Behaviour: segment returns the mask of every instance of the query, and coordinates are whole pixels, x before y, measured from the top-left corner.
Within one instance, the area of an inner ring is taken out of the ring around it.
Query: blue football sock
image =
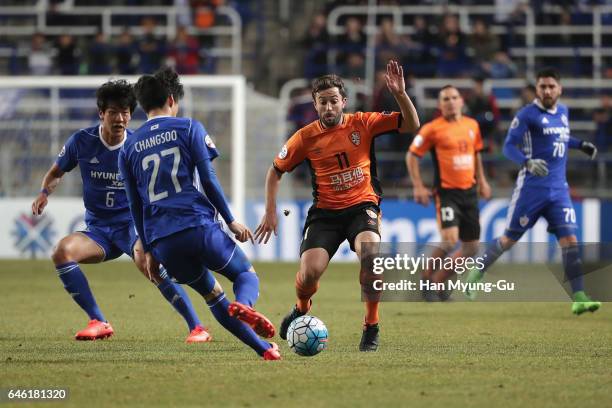
[[[497,238],[491,242],[487,247],[484,255],[483,256],[483,267],[480,271],[484,273],[504,252],[501,242],[500,238]]]
[[[271,344],[259,338],[255,332],[247,325],[240,321],[230,316],[228,312],[228,307],[230,303],[223,292],[218,296],[207,303],[213,315],[216,319],[225,329],[229,331],[235,336],[253,349],[261,356],[271,347]]]
[[[97,320],[102,322],[106,322],[106,320],[99,308],[91,291],[85,276],[76,262],[71,262],[55,266],[59,277],[62,281],[67,292],[71,295],[74,300],[88,315],[91,320]]]
[[[584,290],[583,279],[582,262],[580,258],[580,248],[577,246],[571,246],[563,249],[562,250],[563,263],[566,277],[569,280],[573,293]]]
[[[171,278],[166,277],[157,287],[164,297],[184,319],[188,325],[190,331],[194,329],[196,326],[201,325],[200,321],[187,294],[180,284],[173,282]]]
[[[235,295],[236,301],[245,305],[252,307],[258,299],[259,293],[259,280],[257,274],[253,272],[246,271],[239,274],[233,284],[233,290]]]

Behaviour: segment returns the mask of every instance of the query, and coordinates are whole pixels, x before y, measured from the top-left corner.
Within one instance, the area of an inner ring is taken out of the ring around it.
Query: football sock
[[[317,282],[313,285],[307,285],[303,283],[299,273],[296,276],[296,290],[297,300],[296,305],[298,310],[303,313],[307,313],[309,311],[311,303],[311,299],[318,289],[319,283]]]
[[[221,294],[207,303],[214,317],[221,325],[244,343],[253,349],[261,356],[271,347],[271,344],[259,338],[255,332],[247,325],[240,321],[230,316],[228,312],[228,307],[230,303],[222,292]]]
[[[157,287],[163,296],[184,319],[189,327],[189,331],[193,330],[196,326],[201,325],[200,321],[187,294],[182,286],[172,281],[172,278],[166,277]]]
[[[484,255],[483,256],[483,267],[480,272],[484,273],[504,252],[500,238],[497,238],[488,245]]]
[[[253,272],[246,271],[238,274],[233,284],[233,289],[235,296],[237,302],[252,307],[258,299],[259,293],[259,280],[257,274]]]
[[[56,270],[59,277],[62,281],[67,292],[71,295],[74,300],[88,315],[91,320],[97,320],[102,322],[106,322],[106,320],[99,308],[91,291],[85,276],[76,262],[71,262],[58,265],[56,265]]]
[[[365,323],[369,325],[377,324],[379,321],[379,302],[365,301],[366,306],[366,310]]]
[[[562,249],[563,264],[567,280],[569,280],[573,294],[584,290],[582,264],[580,257],[580,248],[577,246],[570,246]]]

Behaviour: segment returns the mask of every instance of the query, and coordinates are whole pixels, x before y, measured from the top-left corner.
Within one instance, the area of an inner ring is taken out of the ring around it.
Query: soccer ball
[[[293,320],[288,329],[287,336],[288,345],[296,354],[303,356],[314,356],[326,348],[328,339],[328,331],[324,323],[316,317],[308,315],[304,315]]]

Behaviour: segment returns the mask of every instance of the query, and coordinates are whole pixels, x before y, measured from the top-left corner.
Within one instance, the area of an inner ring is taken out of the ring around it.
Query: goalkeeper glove
[[[528,171],[536,176],[540,177],[544,177],[548,175],[548,171],[547,162],[542,159],[528,159],[525,163],[526,167]]]
[[[594,160],[596,156],[598,151],[596,146],[593,143],[585,141],[582,141],[580,146],[580,150],[586,154],[588,155],[591,160]]]

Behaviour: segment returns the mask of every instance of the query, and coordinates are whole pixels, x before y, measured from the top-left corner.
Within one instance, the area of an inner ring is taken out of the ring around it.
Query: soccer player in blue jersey
[[[548,221],[548,230],[556,236],[562,249],[564,270],[573,292],[572,313],[579,315],[587,311],[593,312],[600,308],[601,303],[590,299],[584,292],[582,266],[576,234],[577,224],[566,178],[567,149],[579,149],[594,160],[598,150],[592,143],[574,138],[570,135],[568,107],[558,102],[562,89],[558,72],[550,67],[537,72],[536,100],[519,111],[512,122],[505,141],[503,151],[506,156],[521,166],[516,185],[508,211],[506,231],[502,236],[489,244],[485,252],[483,268],[470,270],[466,282],[473,283],[481,281],[485,272],[504,252],[512,247],[528,229],[532,227],[541,216]],[[466,295],[472,299],[477,295],[474,291],[466,291]]]
[[[214,143],[200,122],[190,118],[177,118],[180,100],[184,93],[177,74],[169,67],[152,74],[142,76],[134,87],[138,101],[149,118],[125,143],[119,155],[119,168],[124,180],[133,218],[143,243],[148,271],[156,271],[160,262],[166,267],[169,274],[179,282],[187,284],[203,296],[218,322],[266,360],[277,360],[281,358],[277,345],[260,339],[257,334],[267,338],[274,336],[275,328],[267,318],[252,308],[259,295],[259,280],[251,264],[238,246],[222,229],[216,217],[219,212],[236,239],[242,242],[253,239],[251,231],[234,219],[212,166],[212,160],[218,156]],[[209,269],[222,274],[233,282],[236,301],[231,304]],[[203,192],[199,190],[195,175],[199,175]]]
[[[210,336],[203,328],[185,291],[165,274],[146,274],[142,246],[135,232],[124,188],[119,176],[118,163],[119,150],[131,133],[127,127],[137,103],[131,85],[124,80],[106,82],[96,92],[100,121],[99,125],[77,131],[67,141],[56,160],[44,177],[41,191],[32,204],[33,215],[41,215],[48,202],[48,197],[56,188],[64,174],[79,165],[83,184],[83,199],[86,210],[86,230],[70,234],[62,239],[54,249],[52,259],[65,288],[75,301],[88,315],[90,320],[88,326],[76,334],[76,340],[92,340],[109,337],[115,333],[98,306],[79,263],[98,263],[116,258],[125,253],[133,258],[139,270],[156,285],[162,294],[183,317],[189,326],[190,333],[186,341],[192,343],[210,341]]]

